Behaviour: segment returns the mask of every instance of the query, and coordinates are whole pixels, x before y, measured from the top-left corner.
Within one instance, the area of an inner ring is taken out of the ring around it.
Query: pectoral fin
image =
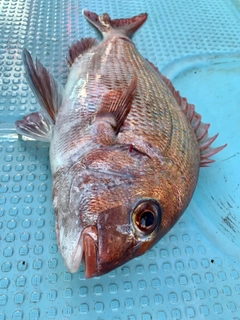
[[[16,130],[18,134],[26,136],[36,140],[44,141],[49,142],[51,137],[51,127],[52,125],[48,119],[43,114],[39,112],[35,112],[30,114],[26,116],[21,120],[16,121],[15,126],[16,124]]]
[[[134,76],[129,84],[127,88],[118,90],[111,90],[103,96],[101,104],[96,116],[96,120],[100,118],[109,117],[113,117],[115,121],[113,125],[114,130],[117,134],[119,131],[131,109],[133,99],[136,91],[137,85],[137,78],[138,77]]]

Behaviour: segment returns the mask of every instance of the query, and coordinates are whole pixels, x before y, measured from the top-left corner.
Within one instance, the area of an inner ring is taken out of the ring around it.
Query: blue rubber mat
[[[240,0],[204,0],[200,1],[186,0],[137,0],[127,1],[109,0],[91,1],[69,0],[0,0],[0,7],[0,231],[0,320],[17,320],[58,319],[135,320],[198,319],[216,320],[240,319],[240,176],[239,171],[240,137]],[[192,103],[196,104],[196,110],[203,115],[203,121],[212,124],[210,135],[220,131],[217,146],[228,142],[228,147],[215,156],[216,162],[209,168],[201,168],[199,182],[191,204],[174,228],[151,250],[144,255],[101,277],[85,280],[83,267],[75,274],[70,274],[65,267],[57,247],[55,229],[55,220],[51,197],[51,177],[48,153],[49,144],[17,138],[13,122],[31,112],[37,111],[39,107],[24,78],[21,51],[25,47],[47,67],[62,84],[66,83],[67,71],[65,58],[69,45],[75,40],[88,36],[100,37],[82,16],[83,7],[98,13],[108,12],[112,18],[129,17],[146,11],[150,16],[142,28],[135,34],[133,40],[141,53],[172,79],[176,87]]]

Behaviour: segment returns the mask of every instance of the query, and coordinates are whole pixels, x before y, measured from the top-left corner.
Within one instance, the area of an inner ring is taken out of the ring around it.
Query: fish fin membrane
[[[137,78],[138,77],[134,76],[131,81],[127,88],[123,89],[115,90],[111,90],[106,94],[102,97],[101,105],[95,117],[100,117],[113,116],[116,122],[116,127],[114,128],[117,134],[118,133],[125,120],[131,109],[133,99],[136,91],[137,85]]]
[[[179,91],[176,91],[171,81],[163,75],[160,72],[156,66],[147,60],[152,67],[157,72],[168,87],[172,93],[184,113],[190,122],[193,128],[197,138],[200,150],[200,157],[201,155],[200,166],[203,167],[207,167],[211,163],[216,160],[210,159],[210,157],[219,152],[227,146],[227,144],[216,148],[212,148],[211,145],[216,139],[218,136],[218,134],[212,137],[208,137],[208,130],[211,124],[206,124],[201,121],[201,115],[196,112],[194,104],[189,104],[186,98],[182,97],[181,96]]]
[[[41,141],[49,142],[51,137],[51,129],[52,125],[51,122],[43,113],[39,112],[35,112],[26,116],[21,120],[19,120],[15,122],[16,130],[18,134],[26,136],[32,139],[38,140]]]
[[[40,60],[36,59],[36,64],[34,65],[32,58],[29,52],[25,48],[22,53],[25,72],[25,76],[32,91],[36,97],[42,108],[47,112],[51,119],[54,124],[56,117],[59,108],[62,102],[62,95],[63,89],[62,87],[47,70],[39,61]]]
[[[68,57],[66,58],[68,66],[69,67],[71,67],[75,60],[77,58],[87,52],[93,47],[97,46],[98,44],[98,40],[90,37],[88,38],[83,38],[80,40],[72,44],[71,47],[69,47]]]
[[[128,37],[131,37],[142,25],[147,19],[147,13],[143,13],[137,16],[135,16],[131,18],[122,19],[118,19],[112,20],[107,13],[105,13],[101,16],[100,16],[93,12],[84,9],[83,12],[84,17],[91,23],[103,34],[111,33],[114,30],[118,30],[119,33]]]

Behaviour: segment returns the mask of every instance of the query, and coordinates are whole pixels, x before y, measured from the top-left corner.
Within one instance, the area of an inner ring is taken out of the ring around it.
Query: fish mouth
[[[85,262],[85,277],[90,278],[98,275],[97,266],[97,235],[98,237],[97,229],[94,225],[86,228],[80,233],[79,238],[75,245],[74,244],[75,249],[71,254],[66,254],[67,251],[69,253],[69,247],[66,246],[64,252],[65,254],[63,255],[65,264],[68,269],[72,274],[78,271],[82,262]]]
[[[84,251],[85,271],[85,278],[90,278],[98,275],[97,266],[97,250],[98,246],[97,243],[98,235],[97,228],[94,226],[90,226],[83,230],[82,236],[83,242]]]

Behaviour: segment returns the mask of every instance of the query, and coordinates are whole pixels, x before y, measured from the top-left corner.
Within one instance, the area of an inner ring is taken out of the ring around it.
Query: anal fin
[[[36,59],[36,65],[34,65],[32,58],[29,52],[25,48],[22,54],[25,71],[25,76],[28,82],[30,87],[37,99],[43,109],[47,112],[51,119],[54,124],[55,122],[57,113],[60,106],[62,102],[62,91],[63,91],[62,87],[47,70],[39,61],[40,60]]]
[[[194,130],[198,141],[200,152],[201,157],[200,164],[201,167],[205,167],[216,160],[210,159],[210,157],[219,152],[227,146],[227,144],[216,148],[212,148],[211,145],[216,139],[218,136],[218,134],[212,137],[208,137],[208,130],[211,124],[206,124],[201,121],[201,115],[196,112],[194,104],[189,104],[186,98],[180,96],[180,92],[175,89],[171,81],[163,75],[161,73],[158,69],[154,64],[147,60],[151,67],[156,71],[172,93],[178,104],[188,119]]]
[[[75,60],[77,58],[85,53],[93,47],[98,45],[98,40],[90,37],[88,38],[83,38],[80,40],[72,44],[71,47],[69,47],[68,57],[66,58],[67,60],[68,67],[71,67]]]
[[[26,116],[21,120],[19,120],[15,122],[16,128],[17,133],[31,138],[33,139],[42,141],[49,142],[51,137],[51,128],[52,124],[50,122],[43,114],[39,112],[35,112],[30,114]]]

